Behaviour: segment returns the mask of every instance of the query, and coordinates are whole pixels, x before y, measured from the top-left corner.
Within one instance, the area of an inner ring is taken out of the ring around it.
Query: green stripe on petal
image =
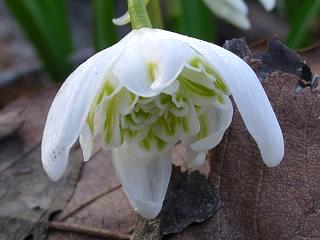
[[[107,108],[106,114],[106,118],[104,123],[104,127],[105,133],[104,131],[105,136],[105,140],[107,144],[110,144],[113,136],[113,127],[116,123],[115,122],[115,99],[112,99],[108,105]]]
[[[179,81],[185,86],[188,91],[192,91],[191,92],[200,96],[207,97],[214,97],[216,96],[216,92],[213,90],[206,87],[201,84],[191,81],[183,77],[179,77]]]
[[[225,85],[221,79],[217,78],[214,82],[215,87],[221,91],[222,93],[227,94],[228,94],[228,89],[226,85]]]
[[[208,121],[205,115],[204,114],[199,117],[200,125],[200,131],[198,135],[199,140],[200,139],[204,138],[208,136],[209,130]]]

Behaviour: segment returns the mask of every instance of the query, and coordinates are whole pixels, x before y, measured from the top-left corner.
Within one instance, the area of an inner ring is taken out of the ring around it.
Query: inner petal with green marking
[[[228,89],[218,73],[200,56],[196,56],[187,63],[169,90],[161,92],[157,96],[148,98],[139,96],[131,92],[123,86],[113,77],[106,79],[92,104],[90,111],[87,118],[87,122],[94,136],[101,135],[105,149],[109,149],[120,146],[125,141],[136,146],[145,152],[159,153],[165,151],[177,143],[191,137],[201,138],[207,137],[208,121],[203,113],[209,108],[223,106],[228,95]],[[158,69],[162,65],[155,63],[148,63],[146,67],[149,76],[153,80]]]

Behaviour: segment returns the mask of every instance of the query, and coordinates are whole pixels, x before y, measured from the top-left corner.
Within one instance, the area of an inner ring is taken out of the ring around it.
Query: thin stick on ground
[[[65,220],[71,216],[85,207],[89,205],[98,199],[110,193],[115,191],[120,188],[121,188],[122,185],[120,184],[112,188],[102,192],[94,196],[88,200],[82,203],[74,209],[70,211],[70,212],[63,216],[58,220],[63,221]]]
[[[97,237],[113,240],[129,240],[131,236],[132,235],[115,232],[109,230],[86,227],[80,225],[74,224],[68,224],[59,222],[51,221],[53,222],[49,222],[49,229],[71,233],[83,234],[88,236]]]

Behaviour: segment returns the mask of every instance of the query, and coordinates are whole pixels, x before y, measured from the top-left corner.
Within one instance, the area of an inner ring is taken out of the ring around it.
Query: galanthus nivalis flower
[[[237,27],[245,30],[249,29],[251,25],[249,20],[248,17],[248,8],[246,4],[243,0],[203,0],[204,2],[216,16],[225,20]],[[276,3],[275,0],[259,0],[260,2],[264,7],[267,11],[271,11],[274,7]]]
[[[152,218],[158,214],[162,206],[171,173],[170,149],[180,141],[188,143],[189,152],[195,157],[188,164],[199,165],[205,160],[205,152],[218,144],[231,121],[233,109],[228,95],[232,94],[247,128],[259,146],[264,162],[269,166],[277,166],[281,160],[284,152],[282,134],[274,113],[265,93],[256,75],[246,63],[230,52],[213,44],[161,30],[144,28],[134,30],[117,44],[96,54],[75,70],[64,83],[54,100],[50,109],[44,131],[42,146],[42,157],[44,169],[53,180],[58,180],[66,169],[70,148],[79,137],[85,160],[90,158],[92,151],[92,139],[99,134],[102,138],[104,150],[112,150],[112,158],[115,168],[132,205],[144,217]]]
[[[101,137],[104,150],[111,150],[113,164],[131,204],[143,217],[154,218],[160,212],[168,186],[172,167],[170,154],[171,150],[177,143],[182,142],[187,146],[189,158],[188,164],[194,167],[198,166],[205,160],[207,151],[217,145],[221,140],[225,131],[230,126],[233,110],[229,96],[232,95],[247,128],[257,143],[266,166],[275,166],[279,164],[284,155],[284,145],[281,130],[267,97],[256,75],[247,64],[234,54],[213,44],[166,31],[142,27],[132,31],[117,44],[96,54],[76,69],[65,82],[57,94],[49,111],[44,131],[42,145],[42,160],[44,169],[51,178],[56,181],[63,175],[67,165],[70,148],[79,138],[85,161],[92,155],[94,137]]]

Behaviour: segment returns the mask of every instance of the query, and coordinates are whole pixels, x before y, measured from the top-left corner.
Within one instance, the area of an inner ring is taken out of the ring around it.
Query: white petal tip
[[[204,162],[206,158],[206,154],[205,152],[202,152],[198,153],[194,159],[186,165],[190,168],[197,168],[201,166]]]
[[[262,4],[266,11],[270,11],[274,9],[276,5],[276,1],[274,0],[260,0],[261,4]]]
[[[152,219],[156,217],[160,213],[163,203],[161,202],[157,202],[143,201],[145,202],[139,201],[135,201],[135,199],[132,203],[133,207],[134,205],[134,210],[140,214],[143,217],[147,219]]]
[[[83,161],[86,162],[91,159],[92,153],[93,143],[91,142],[86,145],[80,140],[80,143],[83,154]]]
[[[112,19],[113,24],[120,26],[125,25],[129,23],[130,23],[130,16],[128,12],[127,11],[124,15],[118,18],[116,18]]]
[[[273,142],[275,144],[271,145],[271,143],[268,147],[264,148],[260,148],[262,158],[265,164],[269,167],[275,167],[279,165],[284,157],[284,142],[282,134],[280,132]]]
[[[281,162],[284,156],[284,148],[281,149],[276,153],[266,155],[262,155],[263,160],[265,164],[269,167],[274,167],[278,166]]]
[[[63,175],[67,167],[68,160],[69,150],[64,148],[57,148],[51,151],[48,151],[48,154],[42,154],[42,161],[43,167],[45,171],[52,181],[58,181]]]

